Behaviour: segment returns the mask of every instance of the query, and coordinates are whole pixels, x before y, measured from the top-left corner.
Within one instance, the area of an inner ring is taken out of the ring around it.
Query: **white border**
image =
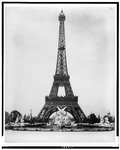
[[[54,146],[52,145],[57,146],[64,146],[62,147],[68,146],[72,146],[70,147],[75,146],[118,146],[118,137],[115,137],[115,142],[99,142],[91,143],[93,142],[87,143],[89,142],[71,143],[54,142],[52,142],[34,143],[5,143],[5,129],[4,131],[4,135],[1,140],[2,146]],[[115,7],[116,11],[115,16],[115,27],[117,27],[117,23],[116,25],[117,19],[117,8],[116,4],[39,4],[41,5],[37,4],[21,4],[23,3],[18,4],[14,4],[10,3],[12,4],[4,4],[4,16],[5,14],[5,7],[63,7],[61,8],[68,7]],[[115,64],[117,67],[116,59],[117,61],[117,45],[115,45]],[[115,28],[115,41],[117,42],[116,36],[117,38],[116,32],[117,34],[117,28]],[[5,55],[5,38],[4,40],[4,57]],[[5,27],[4,29],[4,39],[5,37]],[[115,112],[116,110],[116,100],[115,102]],[[5,56],[4,58],[4,67],[5,65]],[[4,102],[4,111],[5,109],[5,100]],[[5,91],[4,93],[4,100],[5,98]],[[4,26],[5,24],[5,18],[4,20]],[[4,70],[4,76],[5,74],[5,68]],[[115,88],[115,94],[116,92],[116,86]],[[115,72],[117,71],[115,67]],[[4,87],[4,92],[5,90],[5,86]],[[115,81],[116,83],[116,78]],[[116,134],[116,129],[115,132]],[[3,84],[5,85],[5,83]],[[3,116],[5,117],[5,115]],[[5,118],[3,119],[5,120]],[[116,112],[115,113],[116,115]]]

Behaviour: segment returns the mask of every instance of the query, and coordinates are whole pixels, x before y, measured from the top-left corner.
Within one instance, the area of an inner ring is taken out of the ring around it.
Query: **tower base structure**
[[[45,98],[45,104],[42,109],[40,113],[38,114],[38,118],[43,122],[48,122],[49,120],[49,118],[53,113],[58,111],[58,106],[61,109],[65,108],[64,111],[69,112],[73,117],[75,121],[76,122],[80,122],[78,123],[82,122],[85,117],[86,117],[82,110],[78,104],[78,97],[76,96],[72,97],[74,98],[65,97],[67,96],[62,97],[62,96],[60,97],[58,96],[54,98],[51,98],[47,96]]]

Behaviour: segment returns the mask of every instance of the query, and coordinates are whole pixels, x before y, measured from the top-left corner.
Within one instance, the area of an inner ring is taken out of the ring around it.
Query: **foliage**
[[[26,123],[30,123],[30,115],[26,115],[28,116],[24,115],[23,118],[24,122]]]
[[[110,123],[115,123],[115,117],[111,116],[109,117],[108,118]]]
[[[16,110],[14,110],[10,113],[6,111],[5,112],[5,124],[9,123],[10,122],[15,122],[17,118],[20,118],[22,117],[21,113]],[[34,117],[30,115],[24,115],[23,118],[24,122],[27,123],[33,124],[36,123],[43,123],[47,122],[47,120],[45,121],[46,120],[41,120],[41,119],[35,116]],[[92,124],[96,123],[100,123],[100,116],[96,117],[97,116],[93,113],[92,112],[89,116],[84,118],[82,122],[83,123],[88,123]],[[105,119],[105,117],[108,117],[108,121],[111,123],[115,123],[115,117],[110,115],[106,115],[102,118]],[[75,118],[70,118],[71,121],[75,120],[73,119]],[[19,119],[17,120],[21,121]],[[50,117],[49,120],[50,122]]]
[[[115,123],[115,117],[111,116],[104,115],[106,116],[102,117],[105,119],[105,117],[108,117],[108,121],[111,123]]]
[[[86,116],[83,120],[83,123],[88,123],[92,124],[96,123],[100,123],[100,116],[96,117],[97,116],[93,113],[91,113],[87,118]],[[111,123],[115,123],[115,117],[106,115],[103,117],[104,121],[106,117],[108,117],[108,121]]]
[[[91,123],[89,124],[99,123],[100,121],[100,116],[96,117],[97,116],[93,113],[92,112],[89,116],[84,118],[82,122],[83,123]]]
[[[9,112],[5,111],[5,124],[9,123],[10,121],[9,114],[10,116]]]
[[[34,117],[29,115],[26,116],[25,114],[23,117],[23,119],[25,123],[31,123],[31,124],[39,122],[37,119],[37,117],[35,115]]]
[[[9,118],[11,122],[15,122],[17,117],[21,117],[22,116],[21,113],[16,110],[14,110],[10,113]]]
[[[88,117],[88,123],[92,124],[100,122],[99,121],[99,120],[94,113],[91,113]]]
[[[82,121],[82,123],[88,123],[88,118],[86,116]]]

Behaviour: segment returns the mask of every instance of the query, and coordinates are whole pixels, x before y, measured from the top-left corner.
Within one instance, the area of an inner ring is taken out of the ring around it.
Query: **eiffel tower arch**
[[[76,96],[74,96],[72,88],[70,82],[70,77],[68,74],[67,64],[66,57],[65,37],[65,27],[64,29],[65,16],[62,10],[59,16],[59,23],[60,21],[59,28],[59,33],[58,50],[57,58],[56,71],[54,77],[53,85],[52,86],[49,96],[46,96],[45,99],[45,104],[42,109],[38,115],[38,118],[45,122],[47,122],[49,119],[50,115],[57,111],[58,111],[58,107],[62,109],[63,108],[65,108],[65,111],[69,112],[74,118],[76,122],[82,122],[82,120],[86,117],[80,106],[78,104],[78,97]],[[65,92],[65,96],[58,96],[58,93],[59,87],[64,87]]]

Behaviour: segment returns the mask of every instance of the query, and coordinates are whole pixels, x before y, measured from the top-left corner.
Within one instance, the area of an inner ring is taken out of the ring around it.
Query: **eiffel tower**
[[[74,118],[76,122],[83,122],[81,121],[85,118],[85,114],[84,113],[78,104],[78,97],[76,96],[74,96],[73,91],[71,87],[70,81],[70,77],[68,74],[66,56],[65,38],[65,30],[64,26],[65,16],[62,10],[59,16],[60,25],[59,26],[59,36],[58,49],[57,60],[56,71],[54,76],[54,80],[49,96],[46,96],[45,99],[45,104],[42,109],[40,113],[38,114],[38,118],[42,120],[43,122],[47,122],[49,119],[50,115],[57,111],[58,111],[58,107],[62,109],[63,108],[65,108],[65,111],[70,113]],[[65,91],[65,96],[58,96],[58,93],[59,87],[64,87]]]

